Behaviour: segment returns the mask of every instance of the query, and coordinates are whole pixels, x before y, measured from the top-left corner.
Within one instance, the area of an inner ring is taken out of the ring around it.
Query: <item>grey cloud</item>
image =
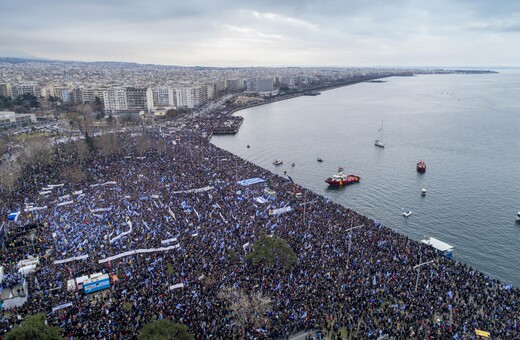
[[[338,56],[347,56],[352,59],[346,61],[385,64],[382,58],[387,57],[387,64],[411,64],[402,58],[414,61],[426,58],[419,50],[433,50],[435,61],[449,55],[452,61],[454,51],[443,51],[442,46],[459,46],[466,40],[474,40],[476,34],[484,36],[500,35],[509,46],[513,46],[516,32],[520,31],[520,2],[514,1],[458,0],[429,0],[321,0],[218,0],[171,1],[105,0],[77,1],[54,0],[44,1],[29,0],[25,1],[9,1],[2,5],[0,20],[3,24],[0,40],[3,48],[21,50],[27,53],[44,57],[65,52],[69,59],[105,59],[145,62],[160,62],[175,63],[185,57],[180,53],[189,53],[201,64],[212,64],[221,60],[259,64],[268,57],[261,51],[269,51],[269,61],[280,60],[280,64],[299,63],[298,56],[308,64],[326,63],[337,64],[343,60]],[[520,58],[520,51],[510,47],[510,53]],[[162,56],[154,60],[144,60],[151,55]],[[489,48],[482,46],[482,55],[489,53]],[[147,49],[146,55],[137,50]]]

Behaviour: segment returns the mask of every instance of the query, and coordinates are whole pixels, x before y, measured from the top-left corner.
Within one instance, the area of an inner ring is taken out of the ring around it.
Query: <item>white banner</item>
[[[52,308],[52,312],[56,312],[54,311],[65,308],[70,307],[72,306],[72,302],[67,302],[69,303],[66,303],[56,306]]]
[[[90,256],[86,255],[80,255],[82,256],[78,256],[69,258],[62,260],[58,260],[54,261],[54,264],[61,264],[73,261],[86,259],[87,258]]]
[[[111,211],[113,209],[110,207],[108,208],[97,208],[89,211],[92,213],[101,212]]]
[[[29,207],[24,209],[25,212],[30,212],[34,211],[47,209],[47,206],[43,206],[45,207]]]
[[[131,228],[127,231],[123,232],[117,236],[111,239],[109,242],[112,243],[126,235],[130,234],[132,231],[132,224],[130,220],[127,221],[127,222],[130,227]]]
[[[173,194],[186,193],[198,193],[208,191],[214,188],[213,186],[206,186],[206,187],[194,189],[191,189],[183,191],[176,191],[172,192]]]
[[[167,247],[154,248],[146,249],[141,249],[133,250],[122,253],[106,258],[99,260],[98,263],[104,263],[110,260],[111,261],[119,258],[124,257],[131,255],[143,253],[157,252],[162,251],[166,251],[178,248],[181,246],[179,244]]]
[[[161,244],[164,244],[162,245],[170,243],[175,242],[177,241],[177,237],[173,237],[175,238],[172,238],[164,240],[161,241]]]
[[[58,187],[62,187],[65,185],[63,184],[53,184],[55,185],[50,184],[48,185],[47,186],[47,187],[52,188]]]
[[[60,206],[68,205],[73,203],[73,201],[67,201],[63,202],[57,204],[58,208]]]
[[[293,209],[289,206],[287,207],[276,209],[270,209],[269,211],[269,215],[278,215],[287,212],[291,211]]]
[[[184,283],[179,283],[177,284],[176,284],[169,286],[169,289],[172,290],[180,288],[183,288],[185,286]]]

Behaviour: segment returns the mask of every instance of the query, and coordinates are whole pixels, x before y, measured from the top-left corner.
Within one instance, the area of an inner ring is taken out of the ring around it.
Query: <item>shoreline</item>
[[[520,283],[518,283],[514,280],[500,279],[490,272],[484,271],[479,268],[477,270],[482,273],[489,276],[498,281],[502,281],[510,283],[516,288],[520,288]],[[299,94],[289,98],[285,98],[269,102],[252,105],[248,107],[238,108],[232,111],[233,114],[241,110],[246,109],[257,106],[270,104],[279,101],[296,98],[304,95],[303,94]],[[373,82],[364,80],[347,84],[334,86],[321,90],[324,91],[331,90],[351,85],[354,85],[365,82]],[[284,175],[278,174],[268,167],[264,167],[256,163],[254,164],[267,171],[285,180],[288,180]],[[414,240],[408,235],[402,232],[397,231],[393,226],[384,225],[404,237],[408,237],[415,242],[420,243],[421,239]],[[457,254],[457,250],[455,247],[455,256],[454,261],[458,261],[469,266],[479,267],[477,263],[470,264],[458,258]],[[316,195],[327,197],[306,187],[305,185],[300,183],[295,183],[303,188],[311,192]],[[243,158],[240,156],[228,150],[226,150],[243,160],[248,162],[252,162],[251,160]],[[347,206],[340,203],[336,203],[347,209],[352,209]],[[381,78],[393,77],[394,75],[386,76]],[[371,219],[376,220],[376,219],[370,216],[366,216]],[[358,214],[362,214],[359,211],[354,211]],[[426,238],[426,235],[431,236],[431,235],[425,234],[423,238]],[[220,148],[220,146],[213,144],[214,145]]]
[[[317,91],[321,92],[335,89],[347,86],[354,85],[365,82],[369,82],[373,80],[397,76],[400,76],[396,74],[394,75],[386,75],[371,77],[363,77],[363,79],[359,79],[343,82],[345,83],[318,86],[307,89],[301,90],[296,93],[283,96],[279,98],[276,97],[266,102],[257,103],[250,105],[233,109],[226,114],[226,116],[230,116],[239,111],[250,108],[258,106],[270,104],[276,102],[297,98],[302,96],[306,96],[306,93],[310,91]]]

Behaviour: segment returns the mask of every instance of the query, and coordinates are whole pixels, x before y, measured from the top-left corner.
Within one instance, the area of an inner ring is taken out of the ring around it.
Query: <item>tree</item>
[[[136,151],[138,156],[144,156],[146,152],[148,152],[150,148],[151,144],[150,138],[146,135],[144,134],[142,135],[137,137],[136,146]]]
[[[160,139],[155,143],[154,144],[155,148],[160,155],[161,155],[165,154],[168,148],[168,147],[164,139]]]
[[[187,327],[181,324],[178,324],[166,319],[162,319],[145,325],[142,328],[138,339],[143,340],[169,340],[173,339],[184,340],[190,340],[194,338],[194,336],[187,332]]]
[[[4,109],[11,110],[14,104],[11,98],[6,96],[1,96],[0,94],[0,109]]]
[[[76,166],[70,166],[62,170],[62,175],[65,180],[69,182],[77,184],[79,183],[86,178],[86,175],[84,171]]]
[[[172,120],[180,113],[176,110],[174,109],[170,109],[166,111],[165,116],[167,120]]]
[[[102,113],[102,117],[104,117],[104,112],[103,108],[104,106],[102,100],[97,96],[96,95],[94,103],[92,103],[94,111]]]
[[[39,107],[39,102],[37,97],[32,94],[28,93],[25,93],[25,94],[18,96],[14,101],[15,104],[24,106],[27,110],[28,109]]]
[[[4,139],[0,137],[0,158],[8,149],[8,145]]]
[[[92,136],[90,136],[88,132],[85,132],[85,144],[87,147],[88,152],[94,152],[96,149],[97,151],[97,146],[95,140]]]
[[[29,164],[34,165],[40,169],[48,165],[52,164],[53,160],[54,152],[54,147],[51,142],[47,137],[43,136],[37,136],[29,139],[25,142],[24,149],[26,158]]]
[[[244,327],[250,327],[257,328],[262,327],[268,323],[269,323],[269,319],[266,314],[267,310],[271,308],[272,302],[270,298],[263,295],[261,291],[253,292],[248,292],[246,293],[241,290],[230,288],[225,288],[219,293],[219,297],[228,303],[237,323],[238,324]]]
[[[110,157],[118,152],[117,147],[117,135],[114,133],[108,133],[100,136],[98,140],[99,150],[101,153],[101,155],[105,157],[105,161]]]
[[[60,335],[60,331],[59,327],[52,327],[45,324],[45,314],[41,313],[26,317],[20,326],[14,328],[8,333],[4,336],[3,340],[65,340],[65,338]]]
[[[261,263],[269,268],[280,267],[284,270],[291,269],[297,262],[297,256],[292,248],[287,243],[284,239],[276,237],[271,237],[264,233],[262,233],[257,241],[253,245],[253,252],[246,255],[246,259],[251,260],[255,266],[256,265]]]
[[[74,127],[80,129],[78,130],[82,130],[81,122],[81,118],[79,113],[77,112],[67,112],[65,115],[65,116],[68,120],[71,127],[72,128]]]
[[[77,154],[78,160],[81,162],[87,159],[91,150],[92,146],[88,144],[94,142],[90,140],[93,139],[87,134],[89,137],[88,141],[90,142],[88,143],[87,144],[87,139],[86,137],[85,141],[80,139],[74,142],[75,147]],[[95,148],[95,144],[93,148],[94,150]]]
[[[21,168],[19,162],[15,161],[11,161],[7,162],[2,162],[0,166],[0,191],[6,196],[16,189],[16,184],[18,180],[22,174]]]

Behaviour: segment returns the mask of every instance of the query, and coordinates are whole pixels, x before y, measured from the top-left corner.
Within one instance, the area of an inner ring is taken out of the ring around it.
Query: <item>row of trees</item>
[[[3,340],[65,340],[66,338],[61,335],[61,331],[59,327],[46,325],[46,321],[45,314],[39,313],[25,318],[19,327],[14,328],[4,336]],[[193,340],[193,335],[187,332],[187,327],[181,324],[177,324],[164,319],[145,325],[142,329],[138,338],[141,340],[169,340],[173,339],[180,340]]]
[[[39,104],[38,98],[31,94],[27,93],[20,96],[13,100],[12,97],[0,96],[0,110],[14,111],[18,113],[24,113],[29,112],[31,108],[35,108],[39,107],[40,103]]]
[[[109,132],[95,138],[85,131],[85,138],[63,143],[56,148],[46,136],[40,135],[30,137],[20,143],[20,147],[12,151],[9,159],[0,160],[0,195],[8,195],[16,190],[22,180],[37,183],[45,176],[52,166],[60,171],[53,171],[54,175],[60,173],[61,178],[71,183],[79,183],[88,177],[88,163],[97,157],[103,157],[107,162],[110,158],[125,155],[143,156],[152,150],[162,155],[167,149],[166,142],[162,139],[152,143],[151,137],[145,131],[136,138],[136,142],[132,144],[119,142],[118,132]],[[7,150],[7,143],[4,139],[0,139],[0,158]],[[88,126],[84,129],[92,131]]]

